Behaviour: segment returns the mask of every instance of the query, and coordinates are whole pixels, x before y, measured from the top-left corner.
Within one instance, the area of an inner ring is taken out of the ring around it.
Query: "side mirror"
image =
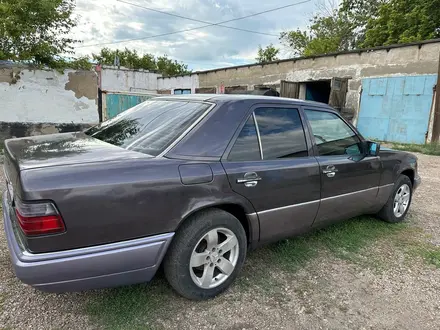
[[[367,156],[370,156],[375,157],[379,155],[380,151],[380,144],[375,142],[369,141],[367,141],[366,144],[366,152]]]

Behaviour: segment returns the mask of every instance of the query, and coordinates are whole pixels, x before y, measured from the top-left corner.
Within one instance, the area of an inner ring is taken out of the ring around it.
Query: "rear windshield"
[[[89,129],[85,133],[95,138],[114,145],[119,146],[125,149],[137,151],[151,155],[156,156],[160,154],[191,126],[203,113],[207,111],[210,105],[202,103],[182,101],[149,100],[130,109],[109,120]]]

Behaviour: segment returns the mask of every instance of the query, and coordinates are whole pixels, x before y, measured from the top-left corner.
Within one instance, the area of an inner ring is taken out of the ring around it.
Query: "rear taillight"
[[[15,201],[15,209],[19,225],[26,236],[32,236],[48,234],[60,233],[65,231],[64,223],[54,204],[49,202],[33,203],[25,203],[17,199]]]

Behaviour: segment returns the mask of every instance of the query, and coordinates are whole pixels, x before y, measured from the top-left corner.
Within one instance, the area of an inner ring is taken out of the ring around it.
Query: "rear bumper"
[[[17,237],[10,215],[10,207],[6,192],[3,199],[3,213],[5,230],[11,258],[16,276],[23,282],[43,291],[55,292],[78,291],[147,282],[153,278],[175,233],[169,233],[150,237],[115,243],[72,250],[49,253],[33,254],[25,250]]]

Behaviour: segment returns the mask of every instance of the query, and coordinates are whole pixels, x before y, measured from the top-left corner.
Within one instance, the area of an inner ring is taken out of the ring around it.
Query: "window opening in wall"
[[[187,94],[191,94],[191,89],[175,89],[174,92],[175,95]]]

